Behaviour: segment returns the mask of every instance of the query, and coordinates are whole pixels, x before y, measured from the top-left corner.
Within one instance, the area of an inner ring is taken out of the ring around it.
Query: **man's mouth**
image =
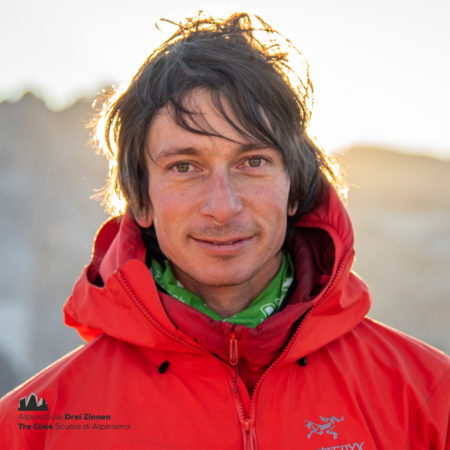
[[[249,242],[253,236],[240,236],[238,237],[232,237],[224,239],[222,237],[221,239],[193,237],[192,238],[198,245],[206,251],[215,253],[217,252],[224,253],[229,254],[240,253],[244,249]]]
[[[214,245],[231,245],[244,240],[249,239],[249,237],[239,237],[222,240],[208,238],[202,239],[204,238],[194,238],[196,237],[192,238],[198,241],[203,242]]]
[[[203,240],[206,242],[215,245],[231,245],[238,242],[244,240],[241,238],[237,239],[236,239],[225,241],[219,241]]]

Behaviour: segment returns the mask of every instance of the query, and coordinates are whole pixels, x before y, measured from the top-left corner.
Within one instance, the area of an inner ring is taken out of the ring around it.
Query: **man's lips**
[[[194,239],[197,241],[204,242],[208,244],[219,245],[230,245],[240,241],[244,241],[250,237],[238,237],[226,239],[212,239],[206,238],[208,239],[196,238],[194,236],[193,240]]]
[[[217,245],[230,245],[234,244],[238,242],[247,240],[251,238],[251,236],[245,237],[233,237],[225,239],[203,238],[194,237],[192,236],[193,239],[199,242],[208,244]]]
[[[226,255],[236,255],[243,251],[251,240],[253,236],[249,236],[229,237],[225,238],[221,237],[220,239],[212,238],[205,238],[195,237],[191,236],[192,239],[202,250],[212,254],[219,255],[219,254]]]

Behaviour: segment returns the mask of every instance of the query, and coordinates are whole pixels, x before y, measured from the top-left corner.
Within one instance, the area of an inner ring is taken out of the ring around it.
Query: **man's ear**
[[[140,211],[134,214],[135,219],[139,226],[143,228],[148,228],[152,225],[153,221],[152,213],[151,212],[151,208],[149,207],[147,211],[143,210]]]
[[[294,202],[296,203],[294,205],[290,205],[288,206],[288,210],[287,212],[289,217],[295,215],[298,209],[298,202]]]

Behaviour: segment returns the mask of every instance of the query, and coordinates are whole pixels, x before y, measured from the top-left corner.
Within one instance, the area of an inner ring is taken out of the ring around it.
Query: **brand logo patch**
[[[325,433],[332,435],[333,439],[337,439],[338,435],[334,429],[337,423],[343,421],[345,417],[337,418],[334,416],[328,417],[319,416],[322,423],[315,423],[309,420],[304,419],[306,423],[305,426],[308,430],[310,430],[307,436],[308,440],[314,434],[322,435]]]
[[[28,396],[28,400],[24,397],[20,399],[18,411],[48,411],[48,406],[45,399],[41,398],[38,403],[38,400],[36,394],[32,393]]]

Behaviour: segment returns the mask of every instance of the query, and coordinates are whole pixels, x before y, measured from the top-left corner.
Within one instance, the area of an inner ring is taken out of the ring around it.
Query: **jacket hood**
[[[77,329],[82,338],[88,341],[104,333],[120,340],[144,347],[158,348],[163,351],[176,351],[177,345],[181,345],[183,352],[199,352],[202,336],[195,336],[196,330],[211,330],[211,335],[206,337],[212,342],[210,351],[220,354],[224,347],[223,341],[214,343],[217,335],[214,330],[221,327],[224,334],[232,329],[242,338],[250,337],[253,341],[253,348],[262,347],[261,354],[267,353],[267,345],[257,346],[268,342],[268,336],[272,343],[273,357],[289,341],[283,354],[286,360],[298,359],[320,348],[354,328],[366,314],[370,306],[370,298],[367,287],[351,270],[354,255],[352,226],[346,210],[331,186],[321,197],[319,205],[296,224],[288,239],[288,244],[295,268],[297,285],[283,310],[271,316],[254,329],[225,322],[217,322],[167,295],[158,291],[151,274],[145,263],[145,250],[140,231],[130,214],[107,221],[101,228],[96,236],[91,263],[84,269],[64,307],[65,323]],[[195,324],[200,320],[208,326],[200,328]]]

